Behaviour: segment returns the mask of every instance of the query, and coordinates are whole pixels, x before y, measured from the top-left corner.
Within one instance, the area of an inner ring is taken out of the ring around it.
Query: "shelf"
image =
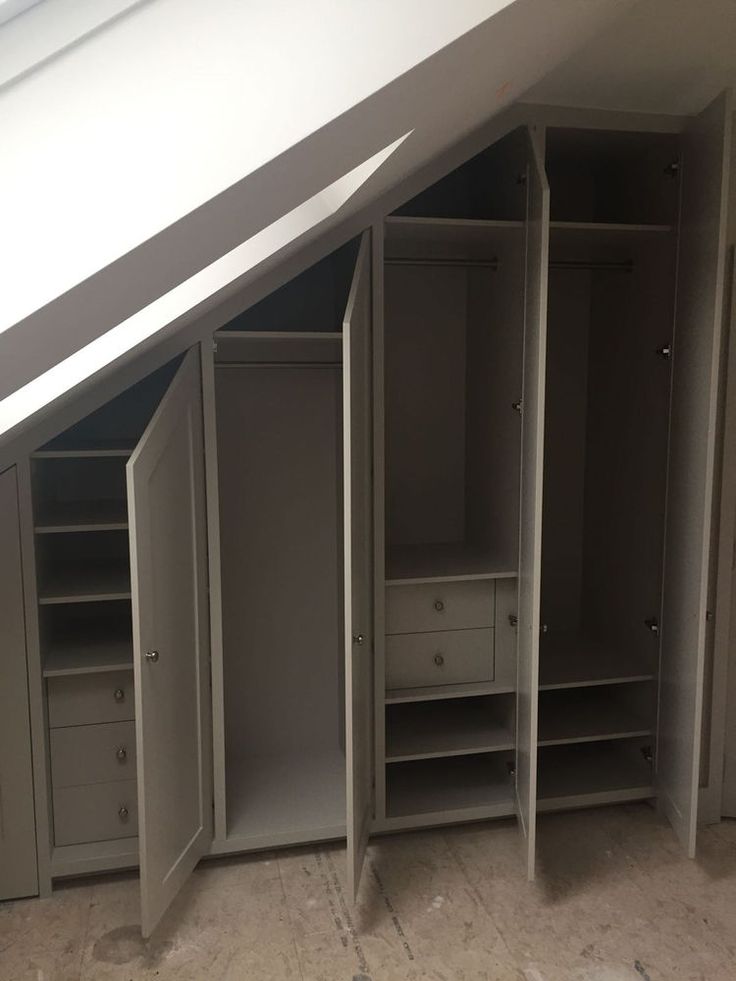
[[[386,261],[394,259],[446,259],[460,263],[464,260],[470,262],[495,258],[495,252],[510,242],[521,240],[525,223],[520,221],[459,219],[392,216],[385,220],[384,252]]]
[[[516,690],[511,686],[504,686],[491,682],[479,682],[450,685],[396,689],[386,692],[385,704],[397,704],[438,700],[448,700],[487,695],[500,695],[512,693]]]
[[[215,332],[214,337],[216,341],[224,340],[229,341],[234,339],[255,341],[259,340],[296,341],[342,341],[342,332],[294,331],[258,331],[230,329],[223,329]]]
[[[227,839],[259,840],[287,844],[345,835],[346,826],[346,808],[345,755],[339,748],[313,748],[305,746],[299,752],[275,757],[230,757],[227,762]]]
[[[625,705],[608,688],[590,690],[581,689],[564,690],[541,695],[539,707],[539,719],[538,742],[540,746],[560,745],[649,736],[652,731],[651,727],[629,707]]]
[[[438,814],[449,811],[466,811],[497,806],[505,809],[513,799],[513,786],[507,766],[511,759],[511,755],[493,753],[485,755],[463,756],[450,759],[425,760],[391,765],[386,772],[387,818],[431,813]]]
[[[387,549],[386,568],[386,585],[428,583],[440,581],[453,581],[515,578],[517,574],[512,563],[505,557],[494,555],[490,549],[462,543],[392,546]]]
[[[136,445],[131,441],[107,441],[103,444],[81,441],[76,442],[70,440],[68,446],[64,446],[60,439],[58,447],[50,444],[32,454],[32,459],[104,458],[117,457],[126,458],[130,456]]]
[[[540,647],[540,690],[548,690],[606,685],[652,680],[655,676],[653,652],[651,664],[647,665],[642,657],[624,648],[572,634],[543,635]]]
[[[638,741],[551,747],[540,750],[538,768],[538,797],[540,810],[553,810],[628,800],[647,799],[654,796],[652,767],[642,756]]]
[[[35,533],[42,534],[126,530],[128,526],[127,502],[123,500],[103,501],[51,502],[41,506],[36,517]]]
[[[66,566],[51,571],[45,576],[39,591],[39,605],[98,602],[131,599],[130,572],[127,566],[123,568],[112,566],[108,563],[85,562],[83,566],[76,567]]]
[[[43,677],[53,677],[108,672],[131,669],[133,665],[133,647],[132,638],[121,637],[98,640],[86,636],[77,640],[67,640],[49,644],[44,653]]]
[[[607,234],[615,235],[630,234],[642,234],[667,235],[673,231],[673,227],[668,224],[645,224],[606,222],[550,221],[550,232],[588,233],[596,237]]]
[[[216,346],[215,361],[216,367],[269,365],[286,363],[293,364],[340,364],[342,359],[342,334],[338,332],[282,331],[252,331],[222,330],[215,333]]]
[[[386,762],[392,764],[413,760],[447,757],[514,750],[514,737],[511,724],[512,706],[491,697],[471,701],[427,702],[396,706],[388,712],[386,724]]]

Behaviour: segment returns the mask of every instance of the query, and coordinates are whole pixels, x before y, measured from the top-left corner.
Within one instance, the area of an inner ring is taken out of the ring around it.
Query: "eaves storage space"
[[[346,838],[349,889],[356,894],[369,835],[517,815],[523,849],[519,874],[534,877],[539,813],[640,799],[656,800],[688,855],[695,851],[709,589],[708,572],[724,265],[727,99],[685,122],[576,112],[567,126],[539,112],[427,188],[408,180],[403,202],[312,264],[263,299],[219,320],[214,335],[41,446],[18,469],[20,557],[6,549],[3,572],[24,579],[40,892],[64,876],[140,866],[143,933],[149,936],[200,857]]]

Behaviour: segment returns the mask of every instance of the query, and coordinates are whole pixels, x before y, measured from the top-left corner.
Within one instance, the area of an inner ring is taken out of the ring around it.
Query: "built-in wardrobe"
[[[353,226],[311,263],[292,264],[282,286],[253,303],[230,300],[207,318],[200,343],[66,428],[18,465],[17,490],[28,662],[39,889],[65,876],[140,866],[143,934],[150,935],[200,857],[346,838],[348,893],[356,896],[370,834],[517,815],[523,849],[519,873],[534,876],[538,813],[640,799],[657,800],[690,855],[695,844],[709,582],[708,563],[723,270],[729,105],[724,97],[690,121],[530,112],[527,125],[513,127],[429,186],[413,177],[363,232]]]

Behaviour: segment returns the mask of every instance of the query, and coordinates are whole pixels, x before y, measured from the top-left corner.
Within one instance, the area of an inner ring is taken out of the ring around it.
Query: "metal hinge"
[[[517,175],[516,181],[517,185],[526,185],[527,181],[527,172],[522,172]]]
[[[519,400],[512,403],[512,408],[521,415],[523,407],[523,402],[520,398]]]
[[[641,748],[641,753],[644,758],[649,764],[653,764],[654,760],[654,754],[651,746],[647,745]]]
[[[706,613],[705,618],[707,622],[710,622],[714,620],[714,615],[713,611],[707,609]]]
[[[518,627],[518,616],[514,614],[508,614],[508,621],[511,627]]]
[[[516,769],[515,762],[509,761],[506,764],[508,774],[510,777],[514,777],[516,773]]]
[[[666,177],[671,178],[675,178],[679,176],[681,165],[679,160],[675,160],[665,167],[663,172]]]
[[[658,620],[655,618],[649,618],[644,621],[645,625],[653,634],[658,635],[660,629]]]
[[[656,353],[665,360],[671,359],[672,355],[672,347],[670,344],[666,344],[661,347],[657,349]]]

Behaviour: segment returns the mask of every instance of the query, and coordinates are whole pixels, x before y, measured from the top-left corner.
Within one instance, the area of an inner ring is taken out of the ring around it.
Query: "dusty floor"
[[[403,835],[373,841],[359,906],[351,913],[343,895],[344,856],[334,845],[201,864],[152,943],[143,944],[137,931],[137,880],[131,875],[73,883],[58,889],[51,900],[0,904],[0,981],[125,981],[154,978],[163,981],[382,981],[432,979],[439,981],[668,981],[672,979],[736,981],[736,821],[702,831],[697,862],[683,859],[672,833],[646,804],[540,818],[539,877],[531,886],[522,877],[515,825],[504,822]]]

